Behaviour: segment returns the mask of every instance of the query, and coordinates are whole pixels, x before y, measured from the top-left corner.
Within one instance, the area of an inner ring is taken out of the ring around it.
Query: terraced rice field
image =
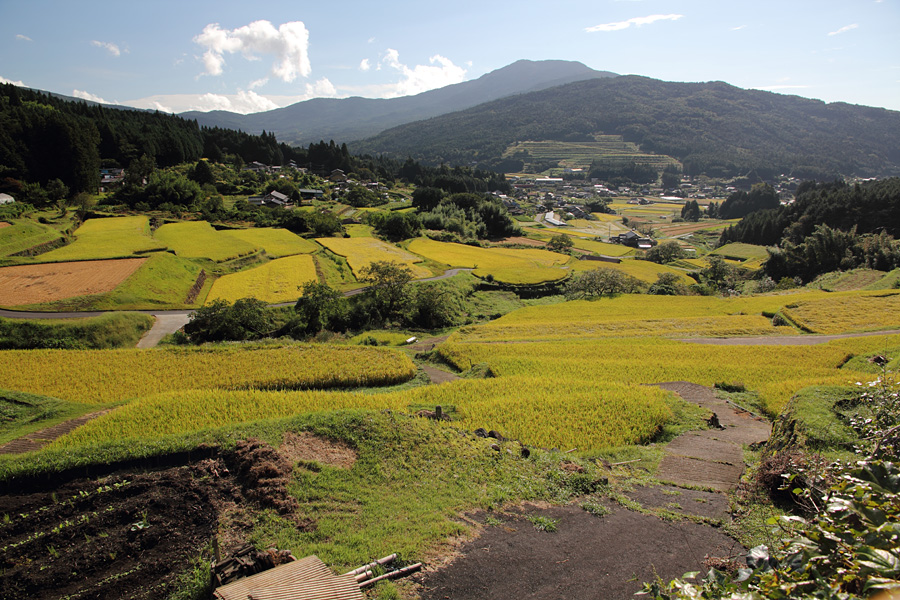
[[[473,268],[476,276],[483,277],[490,275],[496,280],[513,284],[529,284],[560,280],[568,274],[568,270],[561,267],[571,260],[568,256],[540,249],[482,248],[460,244],[441,242],[423,238],[411,241],[409,247],[410,251],[435,261],[455,267]]]
[[[659,274],[668,273],[677,275],[686,286],[696,282],[686,275],[685,271],[668,266],[647,261],[626,258],[619,263],[612,263],[584,260],[577,261],[572,267],[575,272],[591,271],[600,268],[608,268],[618,270],[634,277],[644,282],[651,283],[656,281]]]
[[[345,257],[355,276],[359,277],[362,270],[373,262],[384,261],[391,261],[396,262],[410,269],[416,279],[429,277],[433,275],[431,271],[418,263],[422,263],[422,257],[372,237],[361,237],[359,238],[317,238],[316,241],[336,254]]]
[[[716,249],[709,254],[714,255],[718,255],[723,257],[742,261],[754,259],[763,260],[768,258],[768,253],[765,246],[761,246],[743,243],[731,243]]]
[[[817,299],[788,304],[782,311],[784,315],[799,326],[810,332],[821,334],[831,334],[861,331],[873,331],[900,328],[900,292],[882,292]]]
[[[146,259],[137,258],[130,259],[52,263],[13,266],[0,268],[0,306],[18,306],[48,302],[80,296],[99,294],[111,291],[136,271]]]
[[[263,249],[267,255],[273,258],[278,258],[300,254],[309,254],[319,250],[320,246],[314,242],[301,237],[285,229],[275,228],[255,228],[253,229],[246,229],[228,230],[228,234],[252,245]]]
[[[41,261],[55,262],[119,258],[155,251],[165,250],[167,245],[151,237],[149,220],[145,215],[136,216],[88,219],[74,233],[75,239],[72,243],[41,255]]]
[[[207,303],[217,300],[232,302],[244,298],[255,298],[268,303],[278,303],[296,301],[300,294],[299,288],[306,282],[318,280],[315,263],[312,256],[305,254],[281,258],[253,268],[224,276],[215,281],[206,300]]]
[[[154,237],[176,253],[179,257],[190,258],[205,258],[218,262],[223,262],[258,252],[259,248],[255,245],[240,239],[225,231],[218,231],[205,221],[191,221],[163,225],[155,231]]]
[[[21,219],[12,224],[7,223],[5,227],[0,228],[0,257],[8,256],[22,252],[43,244],[62,238],[62,234],[52,227],[27,219]]]

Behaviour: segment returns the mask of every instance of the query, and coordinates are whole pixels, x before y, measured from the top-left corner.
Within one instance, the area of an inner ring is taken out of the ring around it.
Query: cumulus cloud
[[[369,71],[371,67],[370,61],[366,58],[361,61],[359,67],[360,71]]]
[[[259,60],[259,55],[270,55],[275,58],[271,68],[271,74],[286,82],[292,82],[298,75],[306,77],[310,74],[311,68],[308,55],[309,33],[303,22],[297,21],[282,24],[276,29],[272,23],[266,20],[260,20],[233,30],[222,29],[218,23],[207,25],[193,41],[207,49],[202,56],[206,73],[212,75],[221,75],[225,64],[225,54],[241,53],[247,60]]]
[[[830,36],[838,35],[852,30],[857,28],[860,26],[857,24],[852,24],[840,28],[837,30],[828,33],[827,35]]]
[[[11,80],[4,77],[0,75],[0,84],[9,84],[14,85],[20,87],[28,87],[20,80]]]
[[[96,40],[92,40],[91,44],[96,47],[102,48],[106,50],[113,56],[117,57],[121,55],[121,50],[116,44],[107,42],[103,42]]]
[[[26,41],[30,42],[33,41],[31,38],[26,35],[22,34],[18,34],[15,36],[17,40]]]
[[[602,24],[586,28],[585,31],[590,32],[605,32],[623,30],[634,26],[638,27],[656,22],[669,20],[673,21],[681,19],[684,15],[676,14],[656,14],[643,17],[637,17],[624,21]]]
[[[306,84],[306,99],[310,98],[333,97],[337,97],[338,95],[337,91],[333,84],[326,78],[323,78],[312,84]]]
[[[94,102],[104,104],[111,104],[111,103],[98,96],[85,91],[74,89],[72,95],[77,98]]]
[[[463,67],[455,65],[448,59],[439,55],[435,55],[429,58],[430,65],[417,65],[411,68],[401,63],[399,59],[399,51],[392,49],[388,49],[380,64],[400,72],[401,78],[384,97],[396,97],[416,94],[463,81],[467,71]]]

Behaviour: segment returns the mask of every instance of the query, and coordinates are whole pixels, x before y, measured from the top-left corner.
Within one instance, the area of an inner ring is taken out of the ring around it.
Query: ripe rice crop
[[[422,262],[422,258],[395,246],[372,237],[362,237],[358,238],[318,238],[316,241],[335,253],[346,258],[348,263],[355,275],[359,277],[362,270],[372,262],[383,261],[393,261],[409,268],[413,273],[413,277],[417,279],[432,276],[432,272],[426,268],[416,263]]]
[[[633,253],[633,249],[627,246],[616,244],[595,241],[593,240],[573,239],[574,244],[574,248],[586,250],[602,255],[617,257],[628,255]]]
[[[647,283],[652,283],[656,281],[660,273],[671,273],[677,275],[686,286],[695,283],[693,279],[689,278],[684,271],[669,266],[648,261],[632,259],[626,259],[619,263],[611,263],[595,261],[577,261],[572,268],[577,272],[589,271],[601,268],[607,268],[616,269]]]
[[[180,257],[191,258],[207,258],[216,262],[223,262],[259,251],[255,245],[237,238],[226,231],[216,231],[207,221],[191,221],[166,224],[157,229],[154,235],[156,239],[165,244]]]
[[[55,249],[40,256],[42,261],[55,262],[126,257],[131,255],[166,249],[166,245],[150,236],[149,220],[145,215],[136,216],[88,219],[75,232],[75,241],[68,245]]]
[[[429,239],[420,238],[410,242],[409,250],[434,261],[457,267],[475,268],[475,274],[481,277],[491,275],[498,281],[515,284],[538,283],[557,280],[566,276],[569,271],[559,268],[570,260],[568,256],[541,249],[482,248],[460,244],[434,241]]]
[[[786,307],[781,313],[799,326],[813,333],[831,334],[855,331],[870,331],[900,328],[900,292],[882,292],[873,294],[832,297],[801,302]]]
[[[319,250],[320,246],[314,242],[301,237],[285,229],[277,228],[255,228],[253,229],[240,229],[227,231],[228,234],[264,250],[269,257],[276,258],[301,254],[309,254]]]
[[[308,281],[318,281],[315,264],[312,256],[304,254],[277,259],[257,267],[224,276],[215,281],[206,301],[223,300],[230,302],[243,298],[255,298],[270,303],[277,303],[295,301],[301,294],[299,288]]]
[[[247,347],[200,349],[69,351],[62,350],[4,351],[4,387],[85,403],[102,403],[117,402],[166,391],[192,389],[281,389],[340,388],[397,384],[412,378],[417,370],[410,359],[402,353],[388,349],[359,346],[292,345],[281,347]]]

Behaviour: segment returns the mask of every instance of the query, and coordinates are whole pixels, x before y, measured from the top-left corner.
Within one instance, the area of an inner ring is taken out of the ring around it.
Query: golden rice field
[[[154,237],[174,251],[177,256],[185,258],[205,258],[218,262],[223,262],[257,252],[259,248],[253,244],[242,240],[225,231],[216,231],[207,221],[190,221],[162,225],[155,231]]]
[[[118,402],[162,392],[192,389],[292,389],[376,386],[403,382],[415,376],[416,368],[405,354],[381,348],[358,346],[291,345],[282,347],[263,346],[207,349],[101,350],[5,350],[3,387],[89,404]]]
[[[611,263],[595,261],[581,260],[574,263],[573,270],[577,272],[590,271],[599,268],[609,268],[624,272],[644,282],[651,283],[656,281],[659,274],[668,273],[677,275],[686,286],[695,283],[694,279],[689,278],[684,271],[665,265],[643,260],[625,259],[618,263]]]
[[[585,250],[598,254],[608,256],[619,257],[633,254],[634,250],[630,247],[619,244],[615,244],[583,239],[573,238],[573,244],[574,248]]]
[[[263,249],[267,255],[273,258],[312,253],[319,250],[320,246],[314,242],[301,237],[285,229],[277,228],[255,228],[247,229],[228,230],[228,234],[252,245]]]
[[[88,219],[75,232],[75,241],[67,245],[50,251],[41,255],[41,261],[55,262],[126,257],[131,255],[166,249],[166,244],[151,236],[148,217],[142,215],[122,217]]]
[[[304,283],[318,280],[314,258],[306,253],[277,259],[256,267],[221,277],[215,281],[206,300],[207,304],[218,299],[230,302],[243,298],[255,298],[271,304],[294,301],[301,295],[299,289]]]
[[[372,237],[360,237],[358,238],[316,238],[318,242],[336,254],[345,257],[354,274],[359,277],[362,270],[373,262],[384,261],[393,261],[409,268],[416,279],[429,277],[433,275],[431,271],[418,263],[422,262],[422,257]]]
[[[784,315],[799,326],[814,333],[823,334],[832,334],[861,331],[873,331],[889,329],[900,329],[900,292],[878,292],[876,293],[850,295],[803,301],[788,305],[781,311]]]
[[[483,248],[454,243],[440,242],[423,238],[418,238],[410,243],[409,250],[426,258],[455,267],[473,268],[476,276],[483,277],[490,275],[498,281],[514,284],[539,283],[561,279],[568,274],[567,270],[559,268],[570,260],[568,256],[541,249]]]

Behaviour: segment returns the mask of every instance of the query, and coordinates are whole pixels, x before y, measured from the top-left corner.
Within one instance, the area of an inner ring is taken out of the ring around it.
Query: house
[[[244,167],[243,170],[247,171],[258,172],[256,173],[263,172],[268,172],[270,168],[266,165],[257,161],[253,161]]]
[[[15,202],[15,200],[11,195],[4,193],[0,193],[0,205],[6,204],[10,204]]]
[[[311,189],[306,188],[298,190],[302,199],[320,199],[323,197],[324,191],[319,189]]]
[[[333,182],[343,182],[347,181],[347,177],[344,171],[340,169],[336,169],[331,172],[328,179]]]
[[[289,197],[279,192],[273,190],[264,196],[255,196],[247,198],[249,205],[258,206],[287,207],[291,205],[291,201]]]
[[[632,247],[643,249],[648,249],[657,244],[657,241],[648,237],[643,237],[635,231],[629,231],[614,237],[611,237],[609,241],[614,243],[618,243]]]

